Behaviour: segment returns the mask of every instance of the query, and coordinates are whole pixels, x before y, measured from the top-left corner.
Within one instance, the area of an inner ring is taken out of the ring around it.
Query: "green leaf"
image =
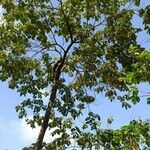
[[[150,97],[148,97],[147,100],[147,104],[150,104]]]
[[[143,36],[143,40],[150,35],[150,6],[145,3],[146,7],[142,7],[142,1],[136,0],[130,2],[127,0],[65,0],[26,0],[24,1],[20,0],[16,1],[12,0],[1,0],[0,5],[3,9],[0,26],[0,81],[7,81],[9,88],[17,91],[23,100],[16,108],[19,118],[25,117],[28,123],[33,127],[37,125],[42,126],[39,135],[40,140],[37,138],[40,143],[33,144],[29,149],[38,149],[66,150],[72,141],[72,136],[80,149],[118,149],[129,150],[134,148],[139,149],[138,145],[149,148],[149,134],[148,125],[143,122],[135,121],[126,126],[117,130],[112,129],[106,130],[101,128],[101,114],[94,114],[99,108],[93,107],[99,100],[97,94],[104,95],[110,99],[111,101],[117,99],[126,110],[140,101],[138,84],[150,81],[150,53],[147,47],[139,43],[139,32],[143,33],[147,32],[147,36]],[[54,130],[51,134],[60,136],[48,143],[42,143],[47,129]],[[138,27],[133,24],[135,17],[140,18]],[[114,119],[108,118],[107,123],[111,124]],[[28,116],[32,116],[32,119],[28,120]],[[149,97],[146,102],[150,104]],[[143,24],[142,28],[139,24]]]

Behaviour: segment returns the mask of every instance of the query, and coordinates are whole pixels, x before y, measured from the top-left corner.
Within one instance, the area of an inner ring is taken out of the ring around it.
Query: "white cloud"
[[[7,121],[0,117],[0,132],[3,136],[4,133],[3,139],[4,137],[4,139],[0,141],[0,149],[3,149],[7,147],[8,149],[13,150],[12,148],[17,147],[16,149],[19,149],[24,147],[27,146],[32,145],[30,144],[35,143],[39,133],[40,129],[40,128],[38,125],[37,127],[33,129],[28,125],[24,119],[20,120],[11,120]],[[52,130],[53,132],[56,128],[51,130],[47,130],[46,135],[45,133],[44,141],[48,143],[54,140],[55,139],[60,137],[60,135],[51,136]],[[76,145],[76,143],[72,138],[71,141],[71,145]],[[71,135],[70,131],[68,129],[67,133]]]
[[[24,119],[21,120],[17,121],[13,121],[12,126],[13,131],[12,129],[12,131],[15,136],[20,137],[20,140],[24,142],[25,144],[29,144],[29,145],[35,142],[36,142],[36,140],[38,136],[40,129],[40,127],[39,126],[35,126],[37,127],[32,129],[30,126],[31,125],[28,125]],[[45,133],[44,141],[47,142],[53,141],[55,138],[59,137],[59,135],[52,137],[51,134],[52,131],[47,130],[46,135]]]
[[[20,137],[21,139],[22,140],[26,142],[27,143],[31,143],[35,142],[37,136],[39,131],[39,127],[38,127],[34,129],[33,129],[28,125],[26,124],[25,120],[21,120],[17,121],[13,121],[12,126],[13,131],[12,129],[13,134],[14,134]]]

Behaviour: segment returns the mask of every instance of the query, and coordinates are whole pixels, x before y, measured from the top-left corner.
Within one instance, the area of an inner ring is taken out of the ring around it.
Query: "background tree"
[[[93,91],[97,94],[102,93],[111,100],[118,99],[126,109],[140,101],[138,93],[137,84],[148,81],[150,76],[149,68],[150,60],[150,52],[137,43],[137,34],[143,30],[141,27],[137,28],[133,26],[132,21],[135,15],[139,15],[143,19],[144,29],[149,35],[150,31],[149,25],[150,21],[149,17],[150,11],[150,7],[141,8],[140,1],[136,0],[131,1],[123,0],[64,0],[1,0],[1,4],[4,10],[3,17],[3,21],[0,26],[0,79],[3,81],[8,81],[9,88],[14,89],[26,98],[16,108],[20,118],[26,117],[27,123],[33,127],[37,124],[42,127],[36,142],[30,149],[34,149],[38,150],[42,149],[66,149],[71,143],[71,139],[75,139],[78,146],[82,149],[87,148],[92,149],[93,145],[97,149],[103,147],[106,149],[139,149],[143,142],[145,146],[149,147],[149,123],[134,121],[119,130],[102,130],[100,127],[100,114],[94,114],[94,112],[89,112],[83,125],[76,126],[77,118],[82,115],[86,116],[84,112],[85,108],[91,103],[95,102],[95,98]],[[52,135],[60,134],[60,138],[55,139],[52,143],[47,144],[42,142],[47,129],[55,129]],[[32,120],[27,117],[31,113],[30,108],[32,111]],[[48,99],[48,104],[43,100]],[[137,127],[136,130],[133,126]]]

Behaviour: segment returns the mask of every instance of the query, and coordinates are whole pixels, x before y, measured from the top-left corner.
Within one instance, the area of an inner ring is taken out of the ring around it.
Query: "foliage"
[[[33,127],[37,124],[42,127],[35,145],[36,150],[44,149],[42,144],[46,129],[55,129],[52,135],[61,135],[49,144],[45,144],[46,149],[66,149],[71,143],[72,138],[76,140],[78,144],[82,149],[88,146],[89,148],[96,144],[98,150],[101,146],[106,147],[106,144],[113,149],[132,149],[134,143],[139,146],[142,134],[144,143],[149,143],[146,133],[149,129],[147,123],[134,121],[119,130],[99,130],[100,124],[100,115],[93,112],[89,112],[82,130],[75,123],[79,117],[83,115],[88,104],[94,103],[96,99],[92,91],[96,92],[96,94],[103,93],[112,101],[117,98],[121,103],[122,107],[129,108],[140,101],[137,85],[142,82],[150,81],[150,52],[137,43],[137,36],[143,29],[140,27],[134,27],[132,21],[137,14],[143,21],[144,29],[148,34],[150,33],[149,6],[141,8],[139,0],[130,1],[122,0],[63,0],[1,0],[0,4],[4,8],[3,21],[0,25],[0,80],[7,81],[10,89],[17,89],[21,96],[26,98],[22,103],[16,106],[16,110],[19,114],[19,118],[27,117],[31,108],[33,119],[27,119],[27,123]],[[44,102],[48,99],[48,103]]]

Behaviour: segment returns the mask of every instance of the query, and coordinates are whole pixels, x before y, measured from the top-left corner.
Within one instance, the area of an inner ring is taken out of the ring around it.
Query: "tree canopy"
[[[85,110],[87,106],[96,101],[93,92],[97,94],[104,93],[106,97],[112,101],[116,99],[120,102],[125,109],[129,108],[140,101],[137,85],[142,82],[150,82],[150,51],[138,43],[137,37],[140,32],[146,32],[145,34],[150,34],[150,4],[143,8],[141,0],[60,0],[1,0],[0,3],[3,9],[2,21],[0,25],[0,80],[8,82],[9,88],[17,90],[24,99],[16,108],[19,118],[25,117],[27,122],[33,128],[38,124],[41,128],[37,141],[29,148],[23,148],[39,150],[43,149],[62,150],[67,149],[71,144],[73,138],[81,149],[100,149],[100,148],[116,150],[131,150],[146,149],[150,147],[150,134],[149,122],[140,120],[139,121],[133,120],[127,125],[118,130],[108,129],[102,129],[100,125],[101,120],[100,115],[90,111],[86,116]],[[61,136],[50,143],[44,143],[43,139],[47,129],[55,129],[52,133],[53,136],[57,134]],[[135,27],[132,22],[137,15],[143,24],[143,26]],[[75,123],[80,116],[85,116],[85,120],[83,124],[78,126]],[[147,96],[147,103],[150,104],[150,98]],[[111,124],[112,120],[110,118],[107,122]],[[32,115],[31,119],[28,118],[28,114]]]

